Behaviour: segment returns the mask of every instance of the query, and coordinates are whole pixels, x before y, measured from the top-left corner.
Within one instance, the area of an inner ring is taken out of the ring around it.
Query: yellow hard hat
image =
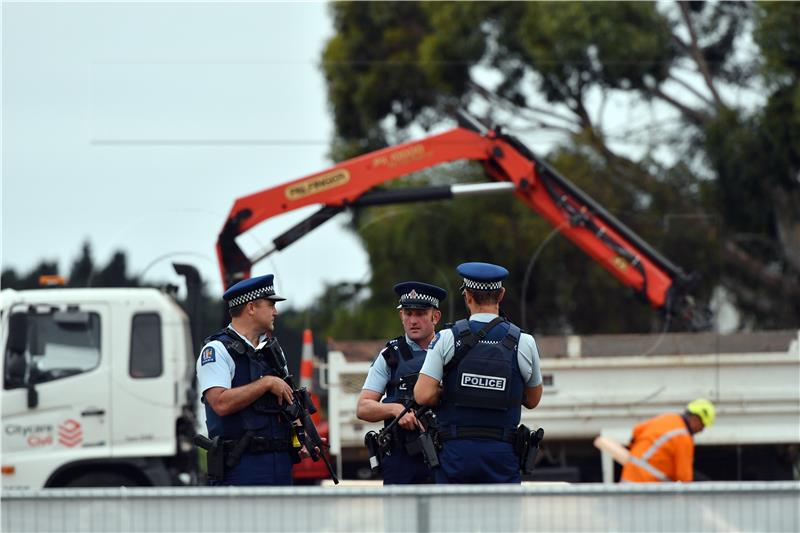
[[[703,398],[699,398],[688,403],[686,410],[690,413],[697,415],[699,417],[705,428],[709,427],[714,424],[715,416],[715,408],[712,402]]]

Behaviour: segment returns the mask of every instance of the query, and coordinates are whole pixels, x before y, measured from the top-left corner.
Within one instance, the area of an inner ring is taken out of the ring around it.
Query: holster
[[[209,439],[202,435],[197,434],[194,439],[196,445],[206,450],[206,457],[207,473],[210,478],[220,480],[224,477],[225,471],[225,455],[223,443],[220,440],[219,436]]]
[[[520,425],[517,430],[514,446],[514,450],[518,457],[520,462],[520,469],[523,474],[530,474],[534,471],[535,462],[539,449],[539,444],[543,438],[544,432],[542,428],[539,428],[534,432],[524,425]]]
[[[523,469],[525,459],[528,453],[530,430],[526,425],[522,424],[517,429],[516,436],[514,442],[514,451],[518,458],[521,472]]]
[[[221,442],[219,442],[219,437],[215,437],[213,440],[214,444],[212,446],[207,452],[207,472],[209,477],[220,479],[224,478],[226,469],[225,466],[225,459],[224,448]]]
[[[366,448],[367,446],[368,451],[370,466],[373,473],[377,473],[380,469],[381,459],[377,437],[377,433],[374,431],[369,431],[365,436],[364,441]]]

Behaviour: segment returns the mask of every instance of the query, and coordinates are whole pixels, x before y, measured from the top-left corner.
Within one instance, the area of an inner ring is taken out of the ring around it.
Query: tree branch
[[[705,124],[708,120],[708,116],[703,113],[677,101],[677,100],[663,92],[659,87],[654,87],[649,89],[652,93],[654,95],[668,103],[677,109],[689,120],[697,125]]]
[[[565,126],[562,126],[555,124],[548,123],[542,120],[537,120],[529,127],[517,128],[513,128],[513,131],[519,132],[522,131],[527,131],[534,132],[538,130],[548,130],[557,131],[569,135],[575,135],[579,133]]]
[[[572,125],[576,126],[580,123],[572,117],[566,116],[556,112],[551,109],[530,105],[520,106],[494,93],[473,80],[468,83],[482,96],[489,101],[497,101],[511,106],[515,109],[529,111],[567,122]]]
[[[595,129],[594,124],[582,100],[582,95],[575,96],[575,111],[580,119],[583,129],[591,131],[593,135],[597,136],[598,135]]]
[[[703,94],[699,91],[693,87],[687,82],[671,74],[668,79],[680,85],[689,91],[700,99],[707,104],[712,105],[715,103],[707,96]]]
[[[602,94],[601,101],[598,107],[597,115],[596,119],[596,123],[600,125],[601,130],[605,135],[605,129],[602,125],[606,107],[608,99],[608,90],[601,90]]]
[[[758,314],[771,315],[775,313],[775,303],[768,293],[753,288],[752,284],[746,284],[742,282],[734,277],[721,274],[720,280],[724,286],[728,287],[736,296],[736,307],[740,309],[753,308]]]
[[[775,226],[777,231],[777,240],[787,262],[796,273],[800,274],[800,191],[795,188],[790,190],[776,185],[771,191],[771,196],[773,200]]]
[[[691,42],[688,51],[694,59],[712,95],[717,107],[725,107],[714,85],[712,77],[708,65],[703,56],[698,44],[697,36],[692,24],[689,13],[688,2],[685,0],[680,0],[679,4],[682,16],[688,30]]]
[[[584,132],[588,132],[593,138],[597,138],[604,147],[606,143],[599,137],[597,131],[595,130],[593,122],[583,101],[584,92],[583,88],[583,84],[579,79],[577,83],[577,87],[573,88],[566,84],[565,89],[569,91],[568,100],[568,105],[573,112],[578,117],[581,128]],[[571,101],[575,103],[569,103]]]
[[[738,246],[734,241],[729,240],[725,243],[724,250],[725,257],[733,264],[737,266],[762,285],[782,294],[791,297],[800,298],[800,285],[789,277],[778,274],[772,271],[768,268],[760,261],[749,254],[745,250]]]

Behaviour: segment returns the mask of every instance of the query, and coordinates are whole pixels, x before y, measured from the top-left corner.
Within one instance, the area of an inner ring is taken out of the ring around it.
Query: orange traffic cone
[[[315,406],[320,409],[319,397],[313,391],[313,339],[311,329],[305,329],[303,335],[303,341],[301,354],[300,373],[300,387],[306,387]],[[321,414],[319,410],[311,416],[315,424],[321,423]]]
[[[310,394],[313,390],[313,344],[312,333],[310,329],[305,329],[303,335],[303,341],[301,354],[300,375],[300,387],[306,387]]]
[[[300,374],[300,387],[306,387],[317,410],[312,416],[312,420],[316,426],[318,431],[323,438],[327,440],[329,430],[327,422],[322,419],[321,407],[318,396],[313,393],[313,341],[311,329],[305,329],[303,333],[303,341],[301,353]],[[296,481],[312,481],[325,479],[329,476],[323,461],[314,462],[310,458],[306,458],[293,466],[293,476]]]

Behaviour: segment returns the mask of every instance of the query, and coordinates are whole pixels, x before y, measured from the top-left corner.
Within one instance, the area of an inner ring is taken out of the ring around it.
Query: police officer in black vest
[[[413,391],[400,382],[402,378],[419,372],[425,358],[427,347],[434,335],[434,329],[441,317],[440,302],[448,296],[445,290],[434,285],[413,281],[396,284],[394,288],[399,297],[400,318],[404,329],[403,335],[389,341],[372,364],[358,401],[357,408],[357,418],[370,422],[384,421],[387,426],[404,408],[403,401],[413,400]],[[419,437],[419,426],[412,409],[395,425],[391,455],[384,456],[381,461],[384,484],[417,484],[434,482],[432,472],[426,465],[422,453],[417,449],[411,456],[405,445]]]
[[[224,475],[210,478],[211,485],[292,485],[292,427],[280,414],[280,404],[292,401],[292,390],[262,359],[254,356],[257,345],[272,334],[277,313],[276,302],[286,300],[275,294],[273,278],[272,274],[239,281],[223,294],[232,322],[224,329],[208,337],[196,364],[198,382],[206,412],[208,434],[211,439],[218,437],[219,448],[212,453],[223,453]]]
[[[542,393],[542,380],[537,346],[532,336],[521,332],[519,328],[499,315],[499,306],[505,292],[501,282],[509,275],[505,268],[493,264],[472,262],[459,265],[457,270],[464,280],[461,289],[470,317],[437,334],[430,346],[414,391],[415,400],[420,404],[437,406],[439,437],[443,447],[439,455],[440,466],[435,472],[437,483],[517,483],[521,481],[520,460],[514,448],[517,428],[520,422],[522,404],[529,409],[538,406]]]

